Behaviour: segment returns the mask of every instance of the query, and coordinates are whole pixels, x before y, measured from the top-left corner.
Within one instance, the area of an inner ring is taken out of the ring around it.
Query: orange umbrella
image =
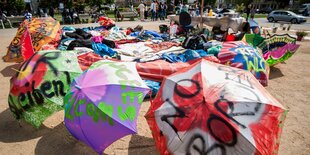
[[[3,57],[3,60],[7,62],[22,62],[23,58],[21,54],[21,45],[20,41],[21,37],[24,32],[27,26],[32,40],[33,48],[35,52],[40,51],[42,46],[52,41],[56,38],[58,30],[60,29],[60,25],[59,22],[50,17],[47,18],[34,18],[30,23],[26,20],[22,23],[18,30],[16,35],[10,44],[7,53],[7,55]]]

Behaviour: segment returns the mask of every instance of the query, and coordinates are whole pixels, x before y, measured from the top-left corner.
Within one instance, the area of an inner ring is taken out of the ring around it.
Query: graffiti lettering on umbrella
[[[112,116],[115,112],[121,121],[125,121],[129,119],[131,121],[133,121],[137,114],[137,111],[135,107],[130,105],[126,107],[125,112],[123,112],[122,107],[122,106],[113,107],[113,104],[109,103],[101,102],[98,105],[98,107],[94,106],[96,105],[90,101],[88,101],[75,99],[79,97],[75,97],[69,101],[64,101],[69,105],[66,105],[67,109],[66,110],[65,117],[71,120],[75,119],[76,118],[81,117],[85,115],[92,117],[94,122],[98,122],[99,118],[100,117],[103,122],[109,121],[108,122],[112,127],[114,124],[112,117]],[[79,111],[81,105],[86,105],[86,111]],[[122,96],[127,97],[127,95],[123,95],[125,94],[123,92]],[[70,114],[70,113],[73,109],[74,113]],[[73,97],[72,96],[71,94],[68,98],[69,98]],[[129,96],[130,98],[135,97],[133,96]],[[140,98],[138,97],[140,96],[135,96],[136,97]]]
[[[112,120],[113,111],[113,107],[111,104],[103,103],[105,102],[100,102],[98,105],[98,107],[93,103],[91,101],[87,101],[84,99],[80,100],[76,98],[79,98],[77,97],[72,98],[72,94],[67,95],[64,102],[67,103],[66,107],[67,109],[66,110],[65,117],[73,121],[74,118],[81,117],[84,115],[86,115],[93,118],[93,121],[97,123],[99,120],[100,117],[102,119],[100,120],[104,122],[108,121],[108,123],[112,126],[114,125],[113,118]],[[79,111],[80,107],[80,106],[85,105],[86,107],[86,111]],[[74,112],[73,114],[69,114],[72,109],[72,107]],[[70,101],[67,100],[70,99]]]
[[[120,80],[118,81],[120,85],[121,85],[123,90],[126,89],[126,85],[133,85],[133,87],[136,86],[141,86],[141,83],[139,81],[135,80],[129,80],[125,73],[128,72],[126,73],[131,73],[131,71],[127,68],[126,67],[128,66],[124,65],[118,65],[113,62],[105,62],[102,64],[106,64],[114,68],[115,69],[114,74],[122,80]]]
[[[15,81],[11,90],[11,93],[16,96],[18,96],[18,104],[14,104],[12,100],[12,96],[9,97],[9,105],[11,110],[15,113],[18,119],[24,110],[25,111],[33,106],[38,105],[42,105],[45,99],[49,99],[55,96],[65,96],[65,85],[70,85],[71,79],[69,72],[65,71],[61,72],[62,74],[58,71],[56,67],[50,62],[57,59],[58,59],[61,53],[56,52],[54,53],[47,53],[41,54],[35,53],[32,57],[21,66],[19,70],[14,77]],[[44,77],[47,71],[48,67],[56,77],[64,75],[66,80],[67,81],[57,80],[44,80],[43,76]]]
[[[236,119],[236,117],[249,116],[254,116],[261,106],[261,101],[258,95],[255,93],[253,85],[247,76],[238,76],[232,77],[240,70],[225,66],[221,66],[217,69],[225,72],[224,80],[231,80],[237,83],[242,90],[252,94],[253,99],[244,97],[252,102],[250,104],[255,105],[253,109],[244,109],[247,111],[241,111],[235,112],[235,104],[248,104],[229,101],[226,97],[226,92],[224,88],[219,95],[221,97],[214,103],[215,111],[207,112],[201,108],[206,106],[205,98],[199,99],[197,95],[202,93],[201,89],[202,83],[197,80],[202,78],[195,74],[192,79],[182,79],[174,85],[174,95],[173,99],[166,99],[164,104],[167,103],[175,110],[175,113],[165,115],[161,116],[161,121],[167,123],[178,136],[182,142],[178,132],[192,129],[200,125],[197,124],[206,124],[202,129],[206,130],[217,142],[207,148],[204,143],[203,135],[198,134],[194,134],[187,146],[187,151],[190,155],[191,149],[193,149],[201,153],[208,153],[214,150],[220,150],[224,155],[226,152],[225,146],[233,146],[237,144],[237,137],[238,133],[235,128],[236,124],[242,128],[247,128],[247,126]],[[181,105],[185,103],[188,99],[198,104],[192,109]],[[191,117],[191,110],[202,111],[203,115],[199,116],[198,115]],[[195,144],[197,140],[202,142],[201,147]],[[190,86],[185,88],[184,85],[179,85],[183,82],[187,82],[186,86]],[[223,133],[230,136],[224,137],[222,135]],[[194,120],[188,121],[190,118],[194,118]],[[221,127],[220,132],[218,127]]]
[[[247,45],[240,44],[239,46],[229,49],[232,51],[236,51],[237,53],[241,53],[241,55],[245,61],[244,65],[246,65],[246,68],[243,68],[249,71],[255,70],[253,71],[257,72],[261,72],[260,71],[264,72],[266,71],[265,67],[266,65],[264,59],[257,59],[261,56],[258,56],[258,51],[252,47]],[[237,59],[239,58],[234,58]]]
[[[65,117],[71,120],[75,118],[80,117],[87,114],[87,109],[91,109],[91,110],[96,112],[94,116],[93,114],[93,119],[96,123],[98,113],[98,109],[101,109],[108,117],[109,115],[109,124],[113,126],[113,122],[112,115],[116,115],[121,121],[126,121],[128,120],[133,122],[137,115],[137,111],[136,107],[131,104],[136,102],[135,101],[135,100],[139,101],[136,103],[141,104],[143,101],[144,96],[143,92],[135,90],[133,86],[140,86],[142,85],[139,81],[135,80],[131,80],[126,76],[128,73],[132,73],[132,71],[126,67],[129,67],[125,65],[117,65],[112,62],[102,62],[98,65],[107,65],[116,70],[110,71],[112,72],[108,74],[112,74],[117,76],[119,80],[117,81],[120,86],[121,92],[120,96],[122,104],[124,105],[120,106],[116,106],[114,107],[112,103],[108,103],[100,102],[97,107],[93,110],[92,110],[94,108],[87,108],[89,106],[95,105],[95,104],[91,102],[73,102],[75,101],[68,102],[64,102],[69,104],[67,111]],[[79,109],[78,107],[84,104],[85,103],[86,104],[86,112],[75,113],[72,115],[68,112],[70,112],[72,107]],[[98,67],[95,63],[92,67]],[[127,87],[127,85],[132,85],[132,87]],[[92,72],[91,68],[89,72]],[[103,97],[105,96],[100,96]],[[99,114],[102,115],[104,114]],[[107,119],[102,119],[105,120]]]
[[[123,104],[127,104],[127,97],[129,97],[129,103],[134,103],[134,99],[136,98],[138,99],[138,103],[141,104],[143,100],[144,94],[143,96],[143,92],[137,92],[133,89],[126,91],[126,85],[132,85],[132,89],[133,88],[136,86],[140,86],[142,85],[139,81],[135,80],[131,80],[127,77],[125,73],[132,73],[131,70],[128,69],[126,65],[118,65],[112,62],[104,62],[104,64],[106,64],[110,66],[115,69],[116,69],[114,73],[116,76],[120,78],[120,80],[118,81],[121,86],[122,91],[123,91],[121,95]],[[137,110],[136,109],[133,105],[129,105],[125,108],[127,109],[122,110],[124,109],[120,106],[117,107],[118,117],[119,115],[120,120],[124,121],[128,119],[132,121],[133,121],[137,114]]]
[[[237,73],[241,71],[239,69],[227,66],[218,66],[217,70],[224,71],[225,73],[225,79],[227,80],[231,80],[238,83],[251,88],[253,89],[254,88],[249,78],[247,77],[249,76],[244,77],[246,82],[248,83],[244,83],[241,76],[242,76],[244,75],[240,75]]]
[[[237,132],[233,126],[226,120],[221,117],[217,114],[213,114],[211,113],[209,118],[207,122],[208,129],[211,136],[218,142],[214,143],[211,147],[207,148],[205,146],[205,141],[202,135],[197,134],[193,135],[192,139],[189,142],[187,146],[187,152],[189,155],[192,150],[189,149],[191,148],[198,152],[203,153],[209,153],[209,152],[219,148],[222,154],[226,154],[226,148],[223,146],[233,146],[237,144]],[[236,124],[244,128],[248,127],[238,121],[233,117],[248,116],[254,116],[256,112],[260,109],[261,105],[261,101],[258,95],[254,92],[252,87],[241,85],[237,88],[244,90],[253,94],[257,100],[253,100],[249,98],[246,99],[252,100],[250,104],[257,104],[252,111],[234,112],[235,106],[237,104],[245,104],[247,103],[235,102],[235,103],[225,98],[226,91],[225,88],[221,91],[220,96],[221,98],[217,100],[214,105],[219,113],[223,114],[227,118]],[[199,139],[202,143],[201,147],[199,147],[193,143]],[[225,135],[230,135],[229,138],[222,136],[224,131]],[[238,79],[237,83],[241,84]],[[217,131],[220,129],[222,132]]]

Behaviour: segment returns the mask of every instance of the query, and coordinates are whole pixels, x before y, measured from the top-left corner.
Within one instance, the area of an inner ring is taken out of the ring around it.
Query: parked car
[[[266,14],[267,13],[268,15],[271,11],[272,13],[272,8],[270,7],[264,7],[266,8],[259,9],[258,8],[257,13]]]
[[[304,4],[298,9],[298,13],[303,14],[301,15],[308,16],[310,13],[310,3],[306,3],[308,4]]]
[[[269,15],[268,13],[267,20],[270,22],[275,22],[282,21],[289,22],[293,23],[293,24],[306,22],[306,17],[299,15],[296,14],[290,11],[282,10],[275,10],[277,11],[272,11]]]

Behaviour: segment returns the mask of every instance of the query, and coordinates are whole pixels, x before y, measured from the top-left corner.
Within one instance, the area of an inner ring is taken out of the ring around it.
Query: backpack
[[[191,36],[187,37],[186,38],[182,44],[182,47],[186,49],[192,49],[194,50],[201,49],[205,48],[203,46],[203,44],[207,42],[207,38],[206,36],[202,34],[202,35]]]

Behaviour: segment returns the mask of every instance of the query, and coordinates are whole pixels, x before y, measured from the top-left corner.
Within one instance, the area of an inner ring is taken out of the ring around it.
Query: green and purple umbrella
[[[136,70],[135,63],[129,62],[120,62],[98,61],[80,76],[76,78],[72,84],[70,89],[65,98],[65,124],[70,133],[76,138],[90,146],[97,152],[100,154],[111,144],[118,139],[127,135],[137,133],[136,122],[140,107],[145,96],[149,91],[149,89],[139,76]]]

